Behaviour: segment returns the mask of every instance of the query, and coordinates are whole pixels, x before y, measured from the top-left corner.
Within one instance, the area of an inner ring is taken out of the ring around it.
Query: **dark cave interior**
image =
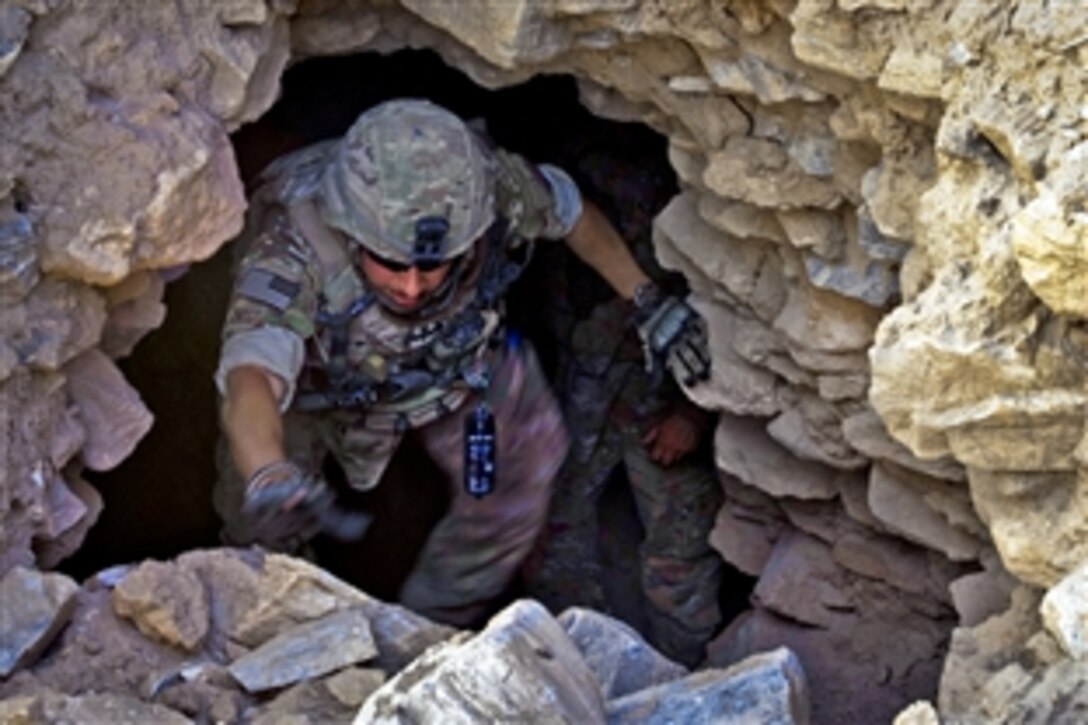
[[[595,117],[579,103],[576,82],[568,76],[540,76],[520,85],[497,91],[483,89],[429,51],[403,51],[386,57],[374,54],[307,60],[285,73],[281,98],[261,119],[238,130],[233,139],[242,179],[250,186],[262,167],[281,154],[319,140],[340,136],[366,107],[393,97],[425,97],[468,119],[483,119],[494,142],[536,161],[546,161],[565,168],[625,234],[649,234],[652,218],[677,191],[677,182],[666,158],[666,139],[642,124],[618,123]],[[150,558],[169,559],[189,549],[218,546],[218,521],[211,507],[211,489],[216,476],[217,404],[212,378],[219,349],[219,330],[229,293],[232,244],[227,245],[214,258],[196,265],[166,288],[167,319],[163,327],[147,336],[120,366],[156,417],[156,424],[131,457],[111,472],[86,474],[105,499],[105,509],[80,551],[59,568],[80,579],[108,566]],[[360,542],[348,545],[320,538],[313,544],[318,564],[376,596],[392,600],[432,524],[441,516],[445,502],[437,470],[409,439],[399,450],[381,486],[366,495],[339,487],[345,504],[375,513],[375,523]],[[637,547],[641,531],[632,497],[618,471],[608,486],[601,507],[601,550],[608,573],[605,589],[619,616],[639,626]],[[515,325],[534,341],[547,370],[554,366],[554,346],[536,313],[539,296],[548,294],[547,279],[537,270],[563,268],[570,287],[592,297],[599,285],[579,282],[594,272],[574,262],[562,245],[543,245],[508,305]],[[721,601],[726,623],[745,607],[755,581],[726,566]],[[337,485],[335,465],[325,472]],[[595,300],[577,300],[579,310]],[[712,466],[708,441],[703,454]]]

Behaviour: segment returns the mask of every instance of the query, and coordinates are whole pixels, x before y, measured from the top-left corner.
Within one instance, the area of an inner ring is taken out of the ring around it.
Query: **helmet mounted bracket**
[[[412,264],[427,266],[440,265],[445,259],[450,225],[448,218],[437,216],[426,216],[418,219],[415,224],[415,237],[412,250]]]

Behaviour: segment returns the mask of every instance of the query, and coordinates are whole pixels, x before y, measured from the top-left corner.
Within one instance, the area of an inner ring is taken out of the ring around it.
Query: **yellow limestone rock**
[[[1083,660],[1088,654],[1088,563],[1079,566],[1048,591],[1040,605],[1040,612],[1044,625],[1057,640],[1065,652],[1077,659]]]

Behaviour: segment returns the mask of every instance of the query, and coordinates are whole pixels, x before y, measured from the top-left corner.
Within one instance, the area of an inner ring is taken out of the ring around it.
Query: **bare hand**
[[[643,436],[642,441],[652,461],[667,468],[696,449],[699,441],[699,428],[695,423],[683,415],[673,413],[656,424]]]

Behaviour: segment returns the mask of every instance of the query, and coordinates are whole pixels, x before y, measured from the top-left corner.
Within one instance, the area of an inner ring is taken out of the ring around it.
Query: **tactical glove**
[[[341,540],[354,540],[362,536],[370,522],[370,517],[364,514],[347,511],[335,503],[335,495],[326,483],[318,477],[306,474],[290,461],[282,461],[259,468],[248,481],[242,511],[247,526],[258,543],[276,551],[292,551],[320,532]]]
[[[689,305],[676,296],[666,295],[655,285],[648,283],[641,286],[636,293],[634,303],[636,311],[635,318],[638,336],[642,340],[647,372],[657,375],[664,366],[686,387],[709,378],[711,365],[705,320]]]

